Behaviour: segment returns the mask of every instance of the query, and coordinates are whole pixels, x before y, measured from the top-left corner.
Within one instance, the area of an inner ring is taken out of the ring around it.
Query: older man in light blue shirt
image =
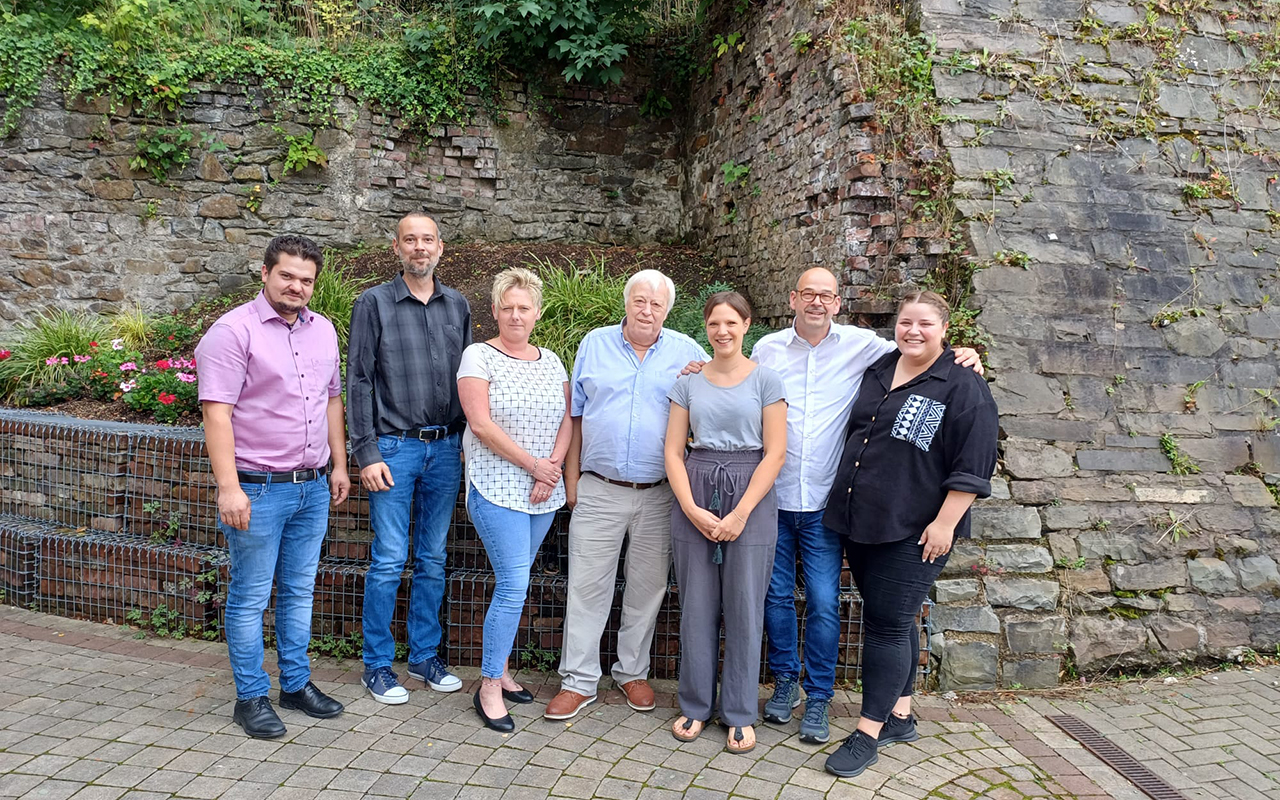
[[[613,603],[619,557],[625,535],[628,541],[617,657],[610,673],[634,710],[647,711],[655,707],[653,690],[647,685],[652,640],[669,573],[672,493],[666,481],[663,447],[669,409],[668,392],[686,364],[710,358],[689,336],[661,327],[675,300],[674,282],[656,270],[644,270],[629,278],[624,291],[626,314],[621,324],[590,331],[579,347],[571,379],[573,438],[565,465],[565,482],[570,507],[568,593],[561,664],[562,689],[548,704],[544,717],[556,720],[570,719],[595,700],[601,672],[600,643]]]

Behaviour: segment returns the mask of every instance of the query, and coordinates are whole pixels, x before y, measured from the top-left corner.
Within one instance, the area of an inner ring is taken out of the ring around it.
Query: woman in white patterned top
[[[477,712],[488,727],[505,732],[515,729],[503,701],[530,703],[534,697],[511,678],[507,664],[526,598],[532,564],[558,508],[566,501],[561,469],[570,442],[569,381],[561,361],[552,351],[530,345],[529,337],[541,313],[542,281],[528,269],[512,268],[497,274],[492,291],[493,311],[500,335],[483,343],[472,344],[463,353],[458,375],[458,391],[468,424],[463,440],[466,468],[468,510],[491,564],[497,581],[483,628],[482,683],[473,700]]]

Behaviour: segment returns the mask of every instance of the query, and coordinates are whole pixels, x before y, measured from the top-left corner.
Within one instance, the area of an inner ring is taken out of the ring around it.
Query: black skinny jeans
[[[862,704],[861,716],[876,722],[887,721],[898,698],[912,695],[920,652],[920,629],[915,620],[930,589],[946,564],[949,553],[932,562],[922,561],[923,546],[918,544],[919,534],[901,541],[883,544],[862,544],[843,539],[846,557],[855,583],[863,600]]]

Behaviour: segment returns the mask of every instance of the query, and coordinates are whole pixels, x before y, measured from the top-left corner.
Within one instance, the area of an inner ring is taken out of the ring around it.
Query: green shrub
[[[475,5],[475,30],[479,37],[479,46],[487,47],[505,44],[517,59],[533,65],[545,60],[563,65],[562,74],[567,81],[607,84],[620,82],[622,77],[621,61],[627,56],[628,48],[622,37],[639,22],[642,4],[625,0],[501,0],[497,2],[483,2]]]
[[[16,331],[14,344],[8,357],[0,361],[0,396],[19,404],[46,404],[65,398],[60,394],[59,385],[69,392],[75,389],[81,372],[77,358],[87,360],[95,343],[109,341],[111,331],[105,320],[95,315],[58,310],[44,312]]]
[[[628,276],[614,274],[607,268],[607,261],[603,256],[592,254],[590,264],[581,268],[570,262],[563,269],[550,261],[536,258],[529,265],[543,279],[542,316],[535,328],[531,340],[534,344],[553,350],[565,365],[567,370],[571,370],[579,343],[586,334],[595,328],[620,322],[624,315],[624,288]]]
[[[130,308],[116,312],[108,317],[108,324],[110,329],[111,337],[122,339],[125,346],[132,350],[139,351],[149,346],[153,338],[156,320],[139,306],[135,305]]]
[[[712,294],[723,291],[733,291],[735,287],[723,282],[714,282],[693,293],[684,293],[677,302],[664,326],[692,337],[709,355],[712,351],[706,332],[703,317],[703,309],[707,300]],[[771,330],[758,321],[754,321],[744,337],[743,352],[749,355],[756,342]]]
[[[171,315],[164,315],[153,320],[151,334],[148,344],[154,349],[170,352],[184,352],[190,350],[196,343],[201,333],[201,328],[189,325],[181,319]]]
[[[341,353],[345,359],[353,306],[360,294],[369,286],[378,280],[377,275],[355,276],[347,267],[334,264],[321,270],[316,279],[308,308],[332,322],[336,329]],[[324,256],[327,263],[337,262],[338,258],[331,251]]]

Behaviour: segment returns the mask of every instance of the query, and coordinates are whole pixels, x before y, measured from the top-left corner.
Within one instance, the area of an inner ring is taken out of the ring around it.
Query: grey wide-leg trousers
[[[720,721],[734,727],[754,725],[757,720],[764,605],[771,576],[777,536],[776,493],[771,489],[749,516],[743,531],[736,541],[719,543],[722,563],[716,563],[717,543],[706,538],[687,518],[678,504],[672,504],[672,549],[681,605],[681,657],[678,698],[683,716],[707,722],[715,713],[722,616],[725,636],[723,674],[720,680]],[[723,517],[735,508],[763,454],[759,451],[733,452],[692,450],[685,463],[695,503]]]

